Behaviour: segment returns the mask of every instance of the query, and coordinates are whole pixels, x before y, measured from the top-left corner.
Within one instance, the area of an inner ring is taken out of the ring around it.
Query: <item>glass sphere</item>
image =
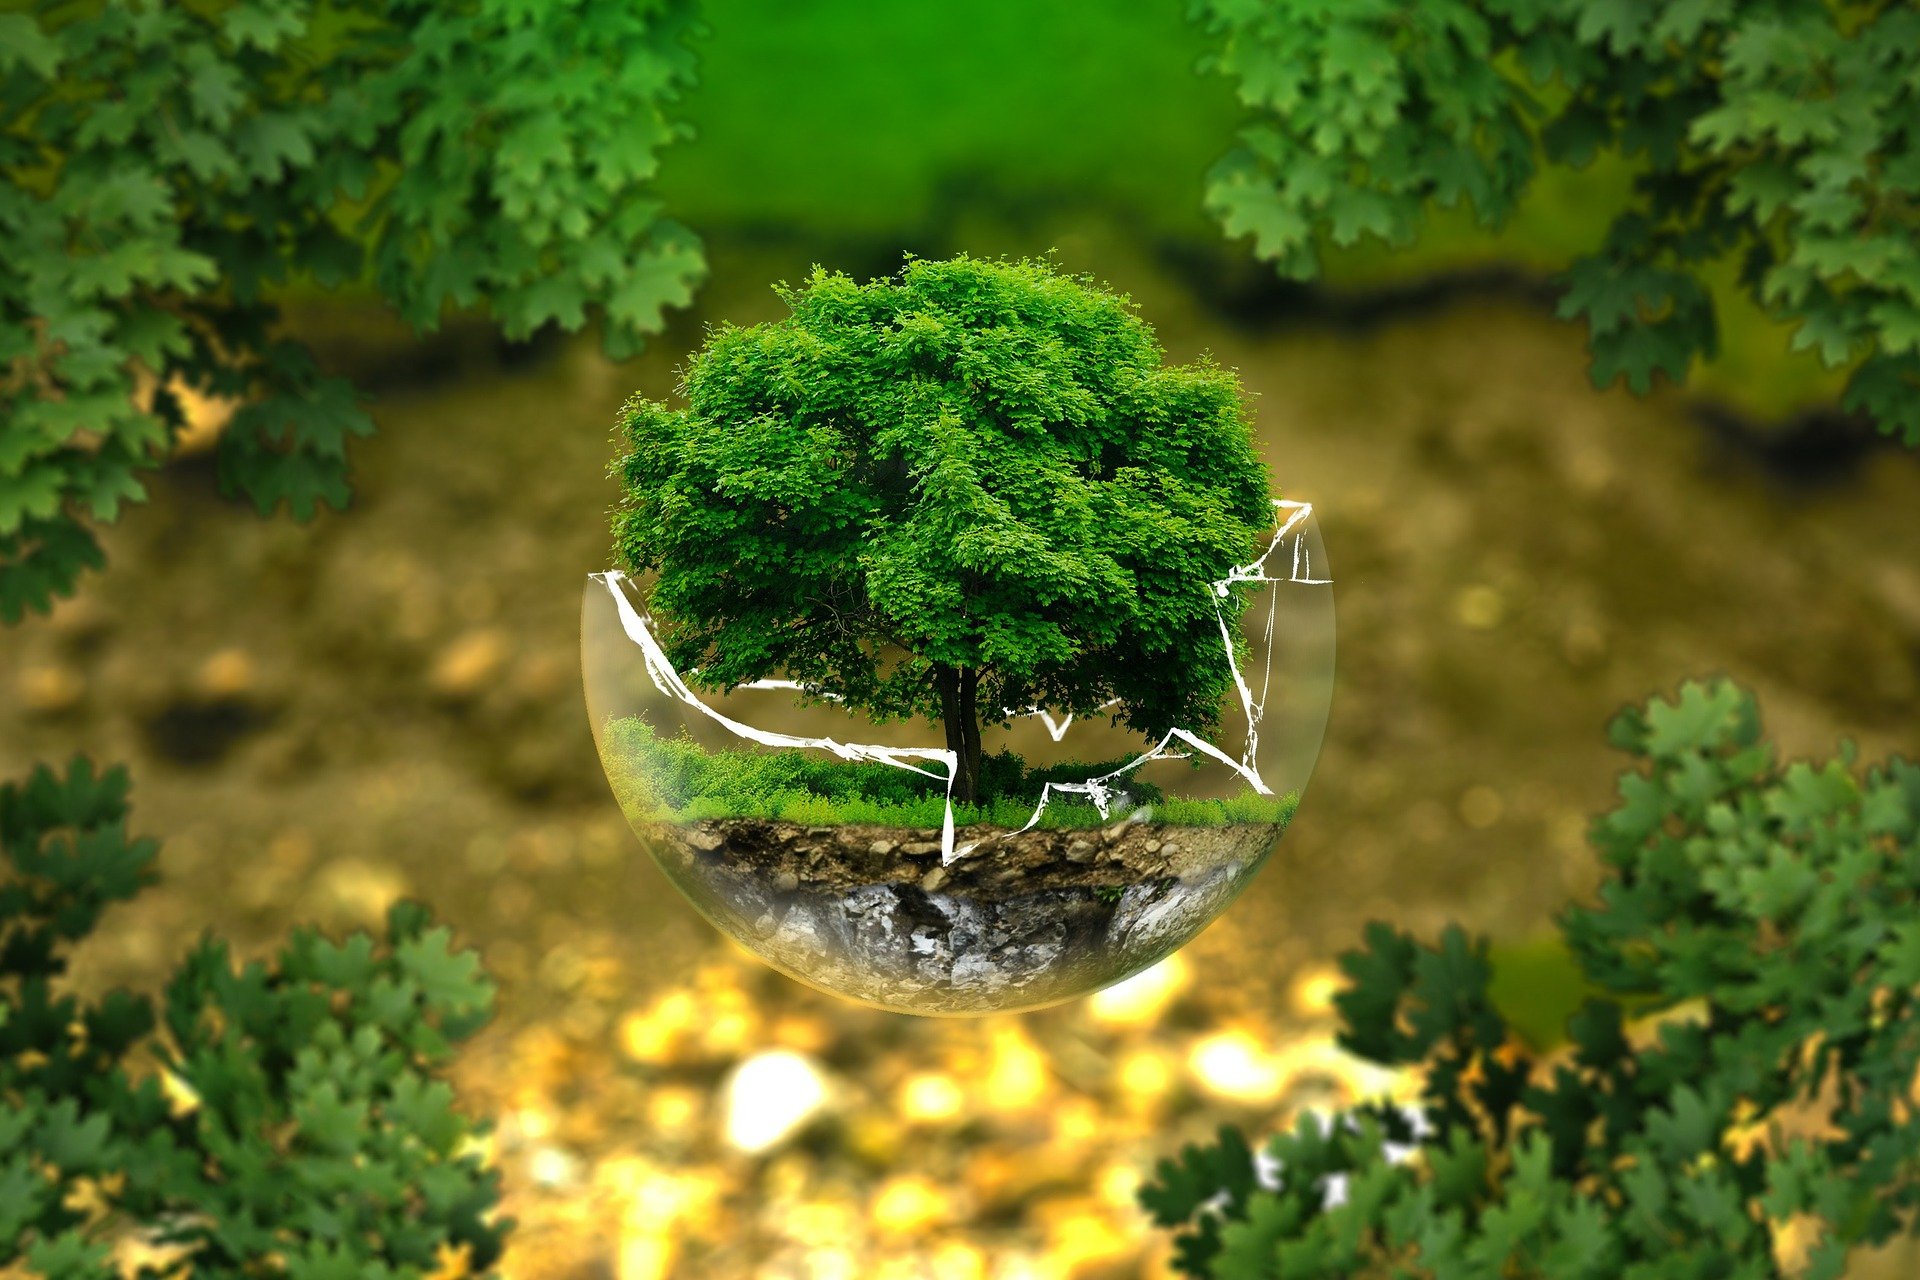
[[[1198,730],[1176,724],[1151,737],[1123,726],[1118,707],[1073,717],[1048,708],[1009,708],[997,722],[982,713],[978,802],[957,801],[943,725],[923,719],[877,720],[833,696],[774,677],[716,692],[670,662],[647,606],[647,585],[616,571],[589,575],[582,596],[582,666],[587,706],[601,761],[629,823],[665,875],[713,924],[770,965],[814,987],[879,1007],[920,1014],[968,1014],[1033,1008],[1085,994],[1146,968],[1192,939],[1242,891],[1282,836],[1319,754],[1331,698],[1335,633],[1331,577],[1310,504],[1276,501],[1274,528],[1261,556],[1212,587],[1232,674],[1215,723]]]

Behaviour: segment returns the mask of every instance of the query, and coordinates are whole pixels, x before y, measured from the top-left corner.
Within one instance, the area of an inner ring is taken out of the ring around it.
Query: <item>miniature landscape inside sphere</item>
[[[1156,742],[1113,724],[1109,715],[1073,718],[1027,712],[988,732],[977,802],[952,801],[936,723],[874,721],[773,678],[717,695],[697,691],[671,666],[653,633],[642,586],[618,572],[590,576],[583,591],[583,665],[589,711],[607,778],[631,825],[670,880],[721,930],[788,975],[854,1000],[914,1013],[975,1013],[1036,1007],[1090,992],[1143,969],[1190,940],[1243,890],[1285,830],[1316,759],[1330,702],[1333,655],[1332,586],[1310,508],[1277,504],[1275,538],[1250,575],[1256,589],[1222,635],[1235,640],[1235,678],[1213,740],[1169,732]]]
[[[1209,360],[1171,364],[1130,300],[1045,261],[986,261],[965,257],[908,261],[896,276],[861,282],[817,268],[804,287],[776,286],[786,318],[714,330],[683,370],[679,403],[631,397],[622,409],[613,540],[620,567],[589,580],[583,621],[589,712],[614,793],[669,877],[723,929],[781,969],[844,995],[892,1008],[953,1013],[1036,1006],[1083,993],[1152,963],[1196,934],[1244,885],[1288,824],[1324,730],[1332,661],[1330,581],[1309,504],[1274,494],[1237,375]]]

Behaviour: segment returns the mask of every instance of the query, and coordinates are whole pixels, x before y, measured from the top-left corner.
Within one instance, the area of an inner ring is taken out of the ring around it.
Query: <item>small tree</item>
[[[1212,725],[1231,675],[1210,583],[1251,558],[1272,517],[1266,472],[1254,452],[1236,376],[1212,363],[1165,367],[1151,331],[1123,298],[1034,262],[1001,263],[910,260],[900,276],[863,283],[817,270],[803,290],[777,289],[792,314],[772,324],[721,328],[688,364],[682,409],[635,397],[623,412],[625,501],[614,517],[618,553],[634,571],[658,570],[651,597],[668,655],[708,688],[725,689],[778,672],[881,718],[938,717],[957,763],[953,796],[964,803],[978,799],[982,725],[1034,704],[1087,715],[1117,697],[1121,721],[1147,734]]]

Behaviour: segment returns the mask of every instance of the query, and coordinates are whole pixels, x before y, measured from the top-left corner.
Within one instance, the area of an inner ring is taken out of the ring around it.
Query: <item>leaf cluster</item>
[[[413,325],[432,329],[448,307],[488,307],[513,337],[550,323],[576,329],[597,308],[611,352],[631,352],[668,305],[685,302],[704,269],[698,242],[646,197],[661,148],[681,133],[665,110],[692,76],[689,0],[584,0],[580,3],[266,0],[200,5],[115,0],[83,6],[42,1],[29,12],[0,13],[0,455],[0,620],[45,609],[103,556],[89,524],[112,520],[180,439],[188,394],[238,401],[220,442],[221,484],[268,512],[284,503],[299,519],[347,500],[347,441],[371,428],[346,381],[322,375],[306,348],[278,332],[272,291],[289,283],[372,283]]]
[[[224,943],[205,939],[186,956],[158,1002],[120,990],[91,1001],[60,990],[71,947],[87,938],[108,906],[131,898],[151,877],[156,844],[127,836],[125,771],[97,775],[83,758],[61,775],[41,766],[24,782],[0,786],[0,1269],[22,1263],[38,1274],[81,1279],[122,1275],[110,1261],[115,1242],[134,1237],[155,1257],[138,1275],[350,1280],[425,1276],[458,1257],[476,1275],[493,1267],[510,1223],[494,1220],[498,1178],[473,1147],[479,1131],[454,1109],[451,1090],[435,1073],[489,1014],[494,992],[472,952],[456,952],[418,904],[397,904],[381,942],[362,932],[337,943],[300,929],[271,961],[235,965]]]
[[[1185,1274],[1236,1280],[1259,1278],[1500,1275],[1575,1280],[1782,1276],[1788,1235],[1799,1237],[1793,1275],[1838,1277],[1850,1251],[1911,1229],[1920,1199],[1920,1129],[1913,1092],[1920,1053],[1920,768],[1897,758],[1858,776],[1849,751],[1824,764],[1776,764],[1750,694],[1720,682],[1622,713],[1611,739],[1645,764],[1621,778],[1619,804],[1591,829],[1608,874],[1596,904],[1568,909],[1561,927],[1588,980],[1601,991],[1569,1019],[1570,1048],[1540,1060],[1514,1041],[1489,995],[1488,947],[1452,927],[1431,947],[1378,923],[1342,962],[1351,985],[1339,999],[1345,1048],[1377,1063],[1420,1068],[1423,1094],[1412,1113],[1373,1103],[1274,1138],[1264,1167],[1237,1132],[1164,1163],[1141,1199],[1162,1226],[1180,1227],[1179,1262]],[[1655,1015],[1629,1023],[1625,1004]]]
[[[1568,271],[1559,314],[1588,322],[1594,383],[1647,391],[1657,373],[1682,382],[1695,358],[1716,353],[1716,316],[1701,271],[1715,262],[1738,261],[1740,283],[1762,307],[1797,323],[1794,349],[1814,349],[1830,368],[1854,362],[1844,402],[1911,444],[1920,444],[1920,12],[1909,4],[1781,0],[1691,0],[1654,6],[1625,0],[1437,0],[1409,6],[1382,0],[1198,0],[1193,10],[1221,42],[1214,65],[1235,80],[1254,118],[1211,176],[1207,203],[1233,236],[1245,235],[1289,277],[1314,276],[1320,247],[1370,236],[1401,246],[1416,237],[1429,207],[1466,201],[1489,226],[1506,217],[1542,162],[1582,166],[1603,150],[1622,153],[1638,167],[1633,196],[1596,248]]]
[[[770,324],[720,327],[686,367],[684,409],[635,397],[622,415],[624,504],[615,512],[616,549],[634,571],[658,571],[650,596],[669,656],[708,688],[727,688],[777,672],[883,718],[939,715],[936,668],[977,670],[981,708],[1044,706],[1086,716],[1117,697],[1127,723],[1150,734],[1212,725],[1230,676],[1211,584],[1254,557],[1274,522],[1265,470],[1254,450],[1237,377],[1212,363],[1167,367],[1150,330],[1124,298],[1039,263],[910,259],[899,276],[862,283],[817,269],[804,288],[778,290],[791,315]]]
[[[605,747],[608,773],[623,808],[637,821],[691,821],[727,817],[768,817],[814,825],[865,822],[912,828],[939,828],[945,818],[946,780],[882,763],[830,759],[803,751],[706,750],[685,734],[662,739],[643,718],[625,717],[607,722]],[[1032,767],[1014,752],[1003,750],[984,757],[980,803],[955,806],[955,822],[1025,826],[1048,783],[1079,782],[1116,771],[1125,761],[1066,761]],[[1287,822],[1298,797],[1262,797],[1250,792],[1232,799],[1168,800],[1158,785],[1132,778],[1116,789],[1126,797],[1122,810],[1149,805],[1152,820],[1193,825],[1219,825],[1229,822]],[[1046,827],[1095,826],[1112,820],[1095,806],[1056,792],[1041,820]]]

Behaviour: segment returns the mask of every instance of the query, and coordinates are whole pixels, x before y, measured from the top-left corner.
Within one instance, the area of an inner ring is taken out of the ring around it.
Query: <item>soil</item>
[[[667,873],[724,928],[750,949],[789,972],[869,1003],[927,1014],[1043,1005],[1084,992],[1152,963],[1192,938],[1233,899],[1277,842],[1285,825],[1175,826],[1125,820],[1098,828],[1020,830],[981,824],[956,829],[955,848],[975,847],[943,864],[939,832],[860,824],[812,827],[760,817],[649,826],[647,834]]]

